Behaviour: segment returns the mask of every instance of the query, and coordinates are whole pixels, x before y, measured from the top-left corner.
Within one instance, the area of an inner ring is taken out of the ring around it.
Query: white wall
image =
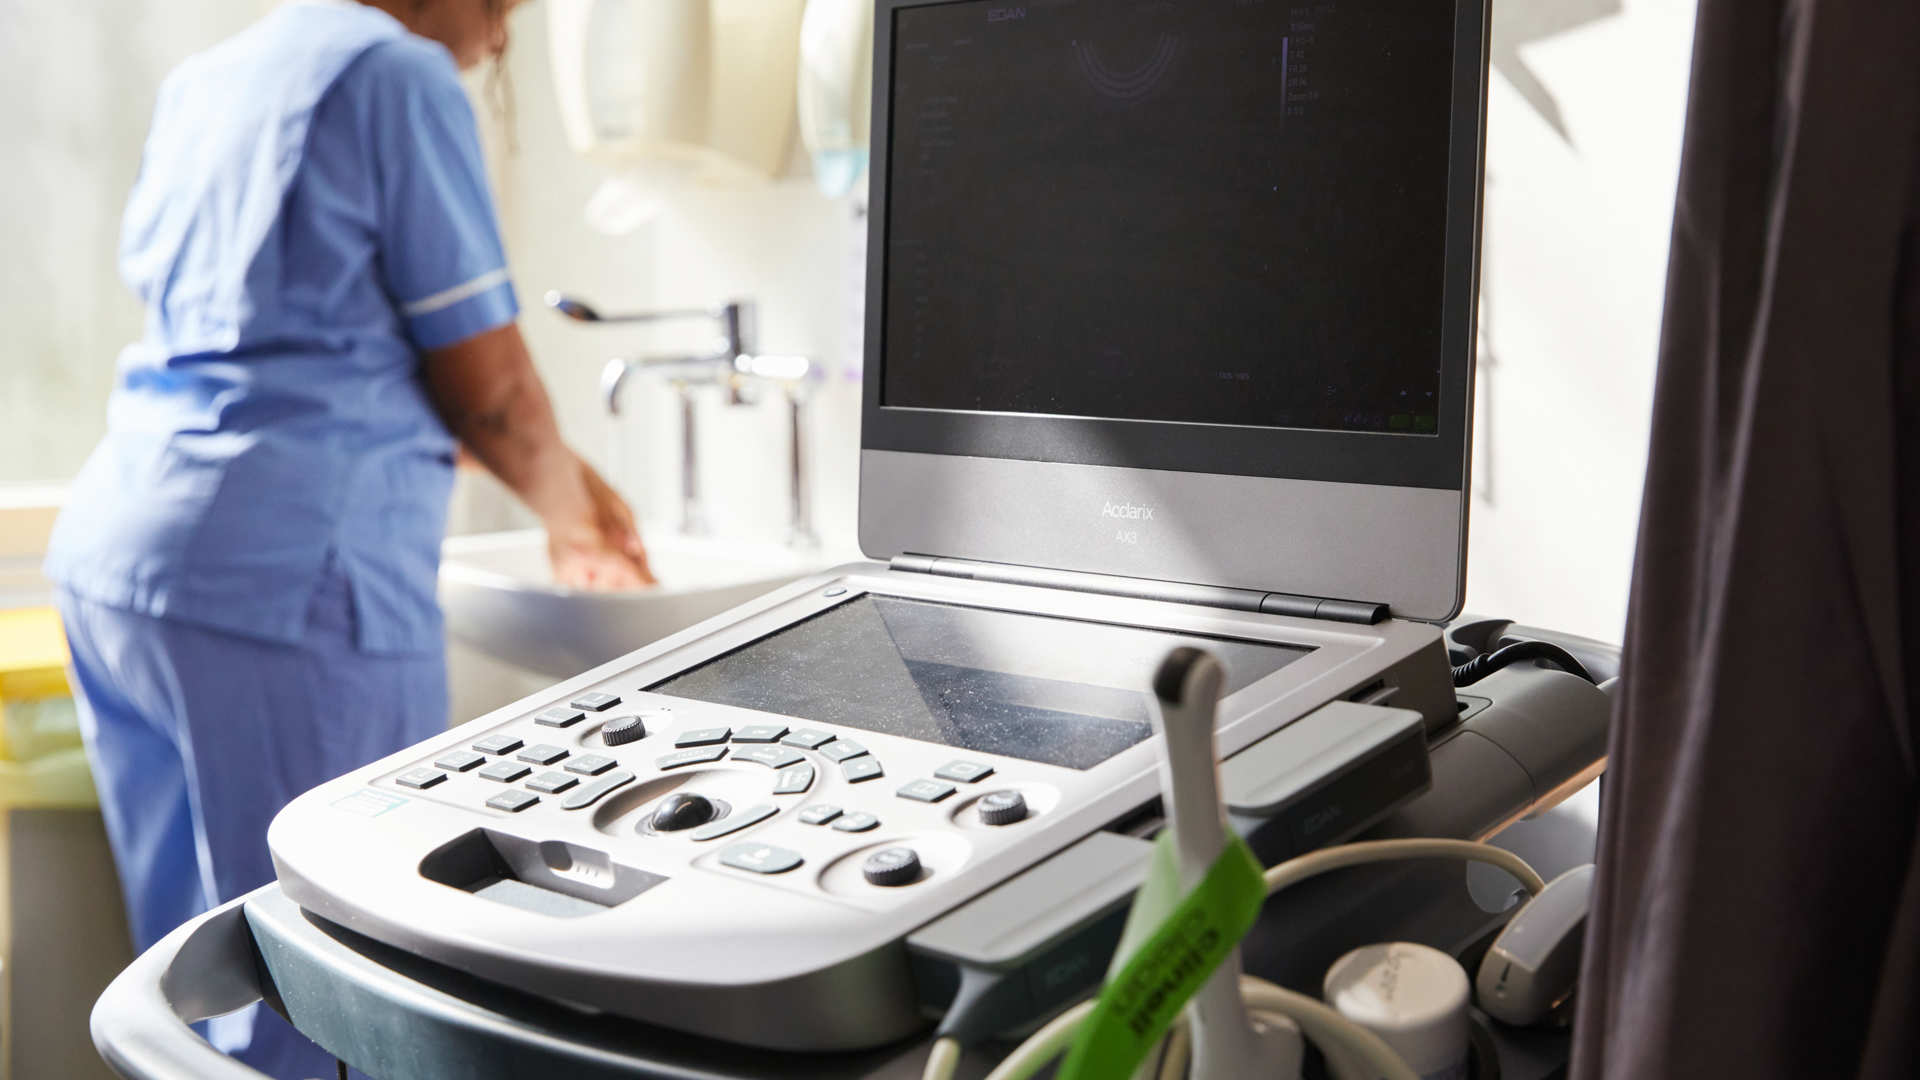
[[[610,355],[683,351],[711,336],[711,327],[610,329],[571,323],[540,307],[541,293],[556,288],[584,297],[603,311],[715,305],[732,298],[751,299],[758,307],[758,347],[767,352],[806,354],[823,360],[830,375],[817,389],[809,414],[816,528],[832,550],[853,553],[860,386],[846,375],[852,348],[847,305],[857,302],[862,285],[849,272],[848,251],[862,231],[850,199],[832,200],[816,191],[797,146],[781,179],[757,187],[671,190],[661,216],[631,235],[611,239],[587,227],[582,208],[608,171],[566,149],[551,88],[544,11],[532,5],[515,18],[510,68],[517,104],[516,149],[490,131],[504,235],[526,313],[521,322],[551,389],[570,439],[622,489],[650,527],[668,528],[679,519],[679,420],[677,404],[663,386],[639,378],[630,383],[619,420],[607,418],[596,391],[600,367]],[[717,532],[783,539],[788,521],[786,410],[776,397],[757,405],[727,407],[710,391],[701,409],[699,449],[708,513]],[[464,477],[456,508],[455,527],[468,530],[522,522],[485,477]]]
[[[1684,0],[1632,0],[1617,14],[1606,0],[1512,0],[1496,4],[1496,43],[1506,27],[1569,27],[1520,45],[1517,55],[1538,86],[1496,74],[1491,85],[1483,281],[1483,322],[1467,608],[1617,641],[1623,624],[1645,456],[1672,204],[1690,59],[1693,7]],[[1567,135],[1560,135],[1537,105],[1549,93]]]
[[[116,260],[121,209],[136,174],[157,86],[164,74],[183,57],[244,26],[263,9],[263,0],[180,0],[168,3],[0,1],[0,329],[0,485],[65,483],[105,428],[105,402],[119,349],[141,333],[141,308],[119,281]]]

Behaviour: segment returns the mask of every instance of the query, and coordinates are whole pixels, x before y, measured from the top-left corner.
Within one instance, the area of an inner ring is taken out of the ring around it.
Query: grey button
[[[492,808],[516,813],[536,804],[540,801],[538,796],[516,789],[510,789],[498,793],[487,800],[486,805]]]
[[[790,730],[783,724],[756,724],[741,727],[734,733],[733,740],[737,743],[769,743],[778,742]]]
[[[841,815],[842,811],[840,807],[830,804],[812,804],[802,809],[797,816],[801,823],[809,825],[823,825]]]
[[[478,740],[472,744],[474,749],[491,754],[504,754],[512,752],[523,745],[522,740],[514,736],[502,734],[495,734]]]
[[[883,769],[878,760],[871,757],[864,757],[843,763],[843,775],[848,782],[857,783],[874,779],[884,775]]]
[[[880,820],[873,814],[864,812],[854,812],[843,815],[833,822],[831,827],[836,830],[846,832],[862,832],[874,829],[880,824]]]
[[[510,760],[500,760],[479,771],[478,775],[487,779],[510,783],[530,774],[531,770],[526,764]]]
[[[562,767],[569,773],[579,773],[583,776],[598,776],[619,763],[604,753],[581,753]]]
[[[706,841],[728,835],[771,817],[778,811],[773,804],[758,804],[733,813],[728,817],[697,828],[689,834],[694,841]]]
[[[609,773],[578,788],[565,796],[561,803],[562,810],[576,810],[588,807],[609,793],[633,781],[636,777],[633,772],[623,769]]]
[[[585,714],[578,709],[556,706],[539,713],[535,718],[535,723],[541,726],[560,728],[569,727],[585,719]]]
[[[549,794],[557,794],[575,786],[580,782],[577,777],[558,771],[549,771],[540,774],[527,782],[526,787],[534,791]]]
[[[818,751],[831,760],[837,762],[841,762],[867,754],[868,750],[863,746],[850,740],[837,739],[821,746]]]
[[[569,752],[566,748],[549,744],[536,744],[525,749],[515,756],[518,760],[540,765],[549,765],[566,757]]]
[[[809,788],[815,777],[815,770],[811,764],[799,763],[782,769],[776,778],[773,793],[777,795],[803,793]]]
[[[620,703],[622,699],[619,696],[603,692],[591,692],[572,699],[569,703],[573,708],[597,712],[604,711]]]
[[[947,763],[933,773],[936,778],[963,783],[975,783],[993,774],[995,770],[992,766],[974,762],[958,760]]]
[[[656,759],[656,768],[666,770],[690,765],[715,761],[726,755],[728,749],[723,746],[690,749],[668,754]]]
[[[803,755],[796,751],[778,745],[765,745],[742,749],[736,748],[733,753],[733,760],[751,762],[775,769],[783,769],[804,761]]]
[[[727,727],[710,727],[687,730],[675,738],[676,747],[688,747],[713,745],[727,742],[731,734],[731,729]]]
[[[916,779],[898,788],[896,794],[902,798],[929,803],[936,803],[952,795],[956,790],[953,785],[933,780]]]
[[[617,760],[605,755],[589,753],[576,756],[568,761],[564,768],[567,772],[590,776],[599,775],[617,764]]]
[[[759,844],[745,843],[731,846],[721,853],[720,860],[723,865],[762,874],[775,874],[787,872],[803,864],[803,859],[798,853],[782,848]]]
[[[801,729],[791,733],[781,740],[784,744],[807,750],[814,750],[836,738],[833,733],[816,729]]]
[[[395,777],[396,783],[409,788],[420,789],[429,788],[447,779],[446,774],[436,769],[420,767],[402,772]]]
[[[449,751],[434,760],[434,766],[454,772],[465,772],[484,764],[487,760],[485,755],[462,749]]]

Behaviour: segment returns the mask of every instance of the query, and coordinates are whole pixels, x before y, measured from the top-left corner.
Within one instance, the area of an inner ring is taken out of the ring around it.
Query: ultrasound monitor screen
[[[894,13],[889,98],[880,405],[890,407],[1433,435],[1438,429],[1454,5],[1443,0],[972,0],[903,8]]]

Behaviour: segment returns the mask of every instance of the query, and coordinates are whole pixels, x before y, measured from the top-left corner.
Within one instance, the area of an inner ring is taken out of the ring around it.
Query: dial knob
[[[600,732],[604,745],[617,746],[633,742],[645,736],[647,732],[642,717],[637,715],[628,715],[614,718],[606,722]]]
[[[699,794],[682,792],[669,795],[658,804],[650,819],[653,829],[662,832],[674,832],[706,824],[715,817],[717,808],[711,800]]]
[[[1023,796],[1018,791],[996,791],[981,797],[977,804],[980,819],[983,824],[991,826],[1007,825],[1023,820],[1028,816],[1029,808]]]
[[[875,852],[867,858],[863,866],[863,875],[869,883],[878,886],[896,886],[908,884],[918,880],[923,866],[916,852],[907,847],[888,847]]]

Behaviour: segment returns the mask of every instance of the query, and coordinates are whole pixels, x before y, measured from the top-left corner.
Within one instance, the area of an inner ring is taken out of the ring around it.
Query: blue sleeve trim
[[[502,276],[496,282],[470,295],[459,296],[451,301],[414,313],[420,304],[408,304],[407,328],[416,345],[424,350],[433,350],[453,345],[514,322],[519,312],[519,306],[511,283]],[[437,296],[443,297],[459,291],[457,287]]]

